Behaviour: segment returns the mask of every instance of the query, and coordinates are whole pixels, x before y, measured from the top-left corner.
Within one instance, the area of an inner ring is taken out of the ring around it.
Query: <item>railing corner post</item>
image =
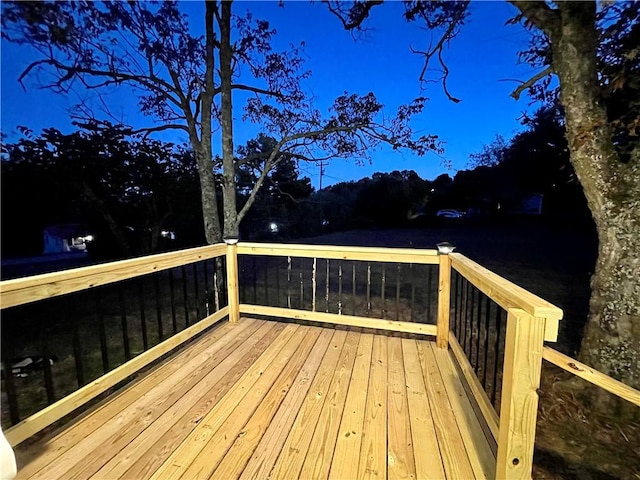
[[[545,327],[544,319],[536,318],[522,310],[513,308],[508,310],[506,330],[499,427],[496,472],[496,479],[531,479],[538,405],[538,390],[540,383]]]
[[[240,314],[239,309],[239,298],[238,275],[238,267],[237,248],[238,238],[232,237],[227,237],[223,239],[227,246],[226,251],[227,283],[229,317],[230,322],[234,323],[239,321]]]
[[[454,248],[448,244],[438,244],[439,256],[439,271],[437,329],[436,342],[436,348],[447,349],[449,345],[450,315],[451,276],[451,260],[449,254]]]

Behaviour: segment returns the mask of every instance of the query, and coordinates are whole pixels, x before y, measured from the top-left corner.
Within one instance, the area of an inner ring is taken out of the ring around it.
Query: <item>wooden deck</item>
[[[374,334],[357,330],[327,328],[244,318],[235,324],[226,322],[52,436],[28,447],[18,448],[19,478],[111,478],[186,478],[255,478],[259,479],[326,478],[494,478],[495,458],[460,382],[449,352],[435,348],[435,343],[391,334]]]

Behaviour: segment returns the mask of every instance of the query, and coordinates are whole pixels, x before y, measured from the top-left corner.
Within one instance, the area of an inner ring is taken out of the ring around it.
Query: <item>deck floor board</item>
[[[256,479],[323,478],[484,478],[493,476],[495,458],[461,386],[449,352],[436,350],[432,341],[352,329],[347,330],[243,318],[238,324],[224,324],[209,333],[59,432],[28,446],[20,447],[18,478],[158,478],[252,478]]]

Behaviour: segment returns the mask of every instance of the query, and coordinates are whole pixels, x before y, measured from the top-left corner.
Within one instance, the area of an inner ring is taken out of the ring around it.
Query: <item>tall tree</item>
[[[584,191],[599,237],[599,255],[593,276],[589,318],[579,355],[587,363],[635,387],[640,387],[640,227],[640,146],[638,128],[640,120],[637,101],[640,87],[640,5],[636,2],[610,2],[580,1],[537,2],[520,0],[509,0],[519,13],[512,23],[522,22],[535,33],[532,47],[522,57],[539,69],[538,73],[514,91],[514,98],[530,87],[536,95],[549,90],[550,76],[555,75],[559,82],[559,97],[565,110],[567,138],[571,162]],[[432,42],[429,50],[421,53],[426,59],[421,81],[430,61],[438,61],[445,91],[451,99],[446,83],[449,73],[442,52],[469,15],[468,2],[422,2],[409,0],[404,2],[406,20],[423,22],[428,29],[440,31],[439,41]],[[350,28],[360,28],[372,8],[363,8],[363,1],[352,4],[329,1],[329,7]]]
[[[55,128],[45,129],[38,137],[30,134],[12,144],[4,144],[2,148],[2,180],[3,238],[10,241],[12,236],[25,236],[20,230],[34,225],[39,236],[45,226],[57,223],[87,222],[105,234],[96,237],[103,250],[111,254],[128,256],[152,253],[159,249],[162,230],[175,230],[185,216],[194,219],[188,212],[197,211],[197,174],[193,155],[183,147],[138,136],[131,137],[128,131],[112,126],[98,128],[94,125],[87,125],[85,129],[65,135]],[[182,228],[178,237],[189,234]],[[25,222],[25,215],[31,221]]]
[[[382,121],[382,107],[373,94],[360,96],[346,94],[339,97],[327,115],[321,115],[300,85],[307,76],[298,46],[279,53],[271,47],[275,32],[266,21],[254,19],[250,13],[234,15],[231,2],[205,1],[204,36],[191,35],[186,17],[175,2],[74,2],[4,2],[2,13],[3,39],[34,47],[40,56],[20,75],[20,80],[32,74],[41,79],[41,85],[65,94],[76,84],[93,91],[128,84],[138,91],[141,111],[160,120],[161,124],[144,129],[147,133],[177,128],[187,132],[198,163],[205,230],[209,243],[220,241],[223,235],[237,236],[239,223],[253,203],[270,170],[277,165],[282,151],[295,156],[297,160],[316,160],[334,157],[367,156],[371,148],[383,142],[398,148],[408,147],[420,154],[439,148],[435,137],[426,135],[414,140],[409,125],[409,118],[423,110],[425,99],[418,99]],[[265,160],[264,169],[255,186],[255,191],[239,211],[236,205],[236,178],[239,162],[251,159],[236,159],[234,155],[234,117],[240,112],[243,120],[262,124],[278,141]],[[223,224],[219,220],[213,165],[212,135],[217,127],[221,129]],[[244,92],[249,98],[239,109],[234,106],[235,92]]]

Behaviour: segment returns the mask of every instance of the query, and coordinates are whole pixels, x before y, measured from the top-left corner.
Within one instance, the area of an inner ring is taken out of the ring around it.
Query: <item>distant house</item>
[[[45,227],[44,233],[44,249],[43,254],[52,254],[72,252],[85,252],[87,248],[87,244],[93,240],[93,235],[90,234],[88,229],[85,225],[79,224],[64,224]]]
[[[529,195],[522,198],[516,212],[515,213],[522,215],[542,215],[543,194],[534,193]]]

